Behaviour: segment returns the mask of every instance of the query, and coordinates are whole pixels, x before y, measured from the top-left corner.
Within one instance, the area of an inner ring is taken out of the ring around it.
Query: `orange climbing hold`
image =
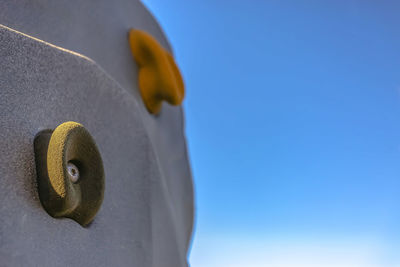
[[[166,101],[172,105],[180,105],[184,98],[184,85],[182,77],[178,68],[171,54],[166,50],[150,35],[140,30],[131,29],[129,32],[129,40],[131,51],[135,60],[139,67],[138,82],[139,80],[139,88],[144,102],[149,112],[153,114],[157,114],[161,111],[162,101]]]

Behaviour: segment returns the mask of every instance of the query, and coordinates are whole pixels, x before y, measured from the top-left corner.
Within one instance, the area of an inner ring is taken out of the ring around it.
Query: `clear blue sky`
[[[200,1],[174,0],[144,0],[164,29],[174,49],[176,58],[185,78],[187,94],[184,105],[186,113],[186,130],[195,184],[197,213],[194,237],[190,259],[192,267],[283,266],[400,266],[400,1],[355,1],[351,0],[313,1],[208,0]]]

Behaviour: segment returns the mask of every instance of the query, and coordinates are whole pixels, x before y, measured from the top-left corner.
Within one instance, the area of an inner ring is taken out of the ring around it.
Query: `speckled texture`
[[[191,174],[186,147],[184,131],[184,119],[182,107],[173,107],[164,103],[161,112],[157,117],[148,113],[139,93],[137,77],[138,71],[129,49],[128,32],[130,28],[140,29],[149,33],[167,50],[172,53],[172,49],[163,32],[154,18],[139,0],[55,0],[2,0],[0,10],[0,23],[19,31],[63,48],[79,53],[92,59],[130,95],[135,98],[140,116],[156,155],[162,175],[162,181],[165,187],[167,196],[170,203],[177,231],[182,233],[178,242],[181,251],[188,249],[190,243],[193,221],[193,190]],[[111,106],[109,112],[113,112]],[[168,253],[161,250],[160,253]]]
[[[94,62],[78,55],[61,50],[0,26],[0,233],[0,266],[186,266],[186,252],[192,226],[193,210],[191,181],[182,128],[182,118],[179,111],[163,112],[167,117],[149,118],[143,111],[142,105],[135,94],[124,88],[100,67]],[[75,121],[83,124],[96,141],[103,160],[105,175],[105,192],[103,204],[93,223],[87,229],[72,220],[51,218],[44,210],[37,195],[33,142],[35,135],[43,129],[53,129],[64,121]]]
[[[45,209],[52,217],[59,218],[71,218],[83,226],[87,226],[94,218],[101,206],[104,195],[104,170],[101,156],[93,139],[88,131],[81,124],[69,121],[58,125],[54,131],[48,130],[42,131],[35,137],[34,146],[37,180],[37,184],[40,201]],[[72,168],[76,172],[71,172]]]

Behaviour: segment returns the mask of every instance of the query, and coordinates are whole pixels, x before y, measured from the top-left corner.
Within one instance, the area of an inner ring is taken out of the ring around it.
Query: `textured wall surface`
[[[141,100],[137,86],[137,68],[130,54],[126,34],[131,27],[145,30],[154,36],[167,50],[171,49],[156,22],[140,2],[134,1],[56,1],[4,1],[0,14],[0,59],[0,263],[4,266],[186,266],[186,254],[190,242],[193,220],[193,190],[184,134],[182,109],[164,104],[159,117],[148,114]],[[94,221],[87,229],[69,219],[54,219],[45,212],[38,199],[33,144],[34,136],[43,129],[53,129],[63,122],[71,120],[82,123],[95,139],[102,156],[106,178],[104,202]]]

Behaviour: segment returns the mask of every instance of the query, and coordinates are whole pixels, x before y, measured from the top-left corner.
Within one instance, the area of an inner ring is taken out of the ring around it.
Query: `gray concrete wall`
[[[169,52],[170,47],[158,24],[139,1],[102,1],[2,1],[0,14],[0,33],[0,203],[0,266],[186,266],[186,254],[190,241],[193,222],[193,188],[185,141],[183,112],[181,107],[173,107],[165,103],[159,116],[148,115],[140,96],[137,85],[137,68],[130,53],[127,38],[128,29],[132,27],[150,32]],[[54,219],[43,210],[38,199],[33,149],[33,139],[40,130],[53,129],[61,123],[70,120],[80,122],[88,129],[99,147],[106,175],[106,186],[104,202],[94,221],[87,229],[69,219]]]

